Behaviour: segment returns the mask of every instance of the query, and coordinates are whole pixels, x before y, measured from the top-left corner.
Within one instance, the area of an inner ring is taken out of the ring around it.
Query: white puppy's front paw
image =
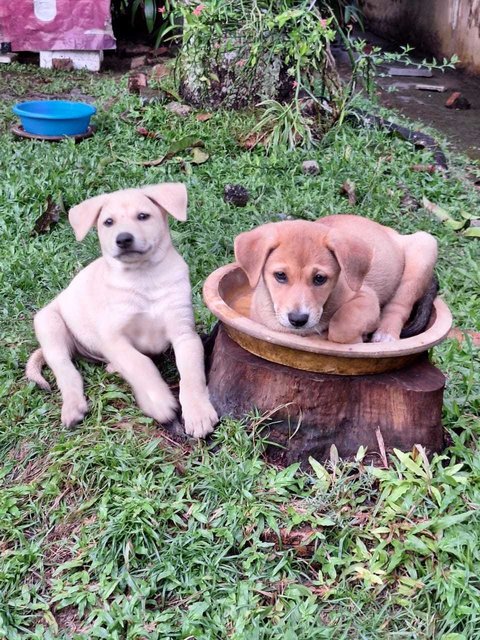
[[[393,335],[392,334],[382,330],[379,330],[375,331],[371,339],[371,343],[393,342],[397,340],[398,338]]]
[[[62,423],[68,428],[70,428],[82,421],[88,411],[88,403],[84,397],[74,397],[65,399],[62,405],[61,418]]]
[[[182,403],[182,410],[186,434],[196,438],[203,438],[207,435],[212,432],[215,425],[219,419],[217,413],[207,397],[203,398],[196,397]]]
[[[165,390],[160,390],[146,394],[138,395],[137,400],[140,407],[145,414],[151,417],[160,424],[165,424],[170,422],[176,417],[177,403],[174,397],[168,388]]]

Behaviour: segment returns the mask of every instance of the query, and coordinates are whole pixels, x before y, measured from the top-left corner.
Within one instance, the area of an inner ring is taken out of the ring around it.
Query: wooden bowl
[[[305,371],[343,375],[355,375],[381,373],[402,368],[416,360],[420,355],[445,339],[452,325],[452,316],[446,304],[437,296],[428,327],[423,333],[413,337],[386,343],[339,344],[314,336],[303,337],[295,334],[274,331],[250,319],[249,314],[252,293],[245,274],[238,264],[234,263],[223,266],[212,273],[206,280],[203,290],[204,301],[209,309],[224,325],[230,337],[244,349],[266,360]]]

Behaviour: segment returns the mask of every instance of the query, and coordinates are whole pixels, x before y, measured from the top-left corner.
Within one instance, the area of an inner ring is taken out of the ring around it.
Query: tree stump
[[[270,51],[260,58],[255,66],[247,65],[251,51],[251,40],[243,38],[226,36],[217,38],[212,34],[209,55],[205,55],[204,44],[191,37],[184,42],[179,60],[180,94],[185,102],[195,107],[210,109],[224,108],[241,109],[267,99],[284,100],[292,99],[293,94],[293,80],[287,73],[287,65],[277,56],[273,55]]]
[[[212,402],[219,415],[241,418],[255,408],[261,413],[272,413],[272,422],[267,428],[268,440],[274,444],[268,447],[267,454],[271,459],[287,464],[298,461],[306,464],[310,455],[318,460],[328,459],[331,445],[335,445],[342,458],[354,456],[361,445],[367,448],[370,455],[380,451],[378,432],[379,428],[386,449],[397,448],[408,452],[415,444],[422,444],[430,454],[443,448],[443,433],[441,417],[445,376],[429,362],[427,352],[420,354],[416,361],[402,369],[380,374],[347,376],[313,373],[269,362],[246,351],[230,338],[221,324],[210,356],[209,387]]]

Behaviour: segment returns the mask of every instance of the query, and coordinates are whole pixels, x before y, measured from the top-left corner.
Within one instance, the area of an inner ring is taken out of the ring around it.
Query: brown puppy
[[[406,236],[368,219],[352,215],[332,215],[315,222],[297,220],[266,224],[238,236],[235,241],[235,258],[245,272],[253,291],[251,318],[274,330],[307,335],[317,333],[337,343],[360,343],[373,331],[373,342],[398,340],[404,323],[408,320],[413,306],[426,291],[432,279],[437,255],[437,243],[434,237],[423,231]]]

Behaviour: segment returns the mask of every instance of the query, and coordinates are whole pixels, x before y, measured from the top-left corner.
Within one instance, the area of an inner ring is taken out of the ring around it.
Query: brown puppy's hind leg
[[[340,307],[331,318],[328,329],[328,339],[331,341],[346,344],[363,343],[363,336],[373,331],[378,325],[380,314],[378,299],[374,292],[366,287],[352,299]]]
[[[36,314],[34,321],[35,330],[45,361],[53,372],[62,396],[62,408],[61,417],[63,425],[70,427],[75,425],[83,419],[88,410],[88,405],[83,392],[83,381],[80,374],[75,367],[72,361],[72,356],[75,350],[73,339],[61,316],[53,306],[49,305]]]
[[[372,337],[372,342],[384,342],[398,340],[403,327],[409,318],[414,305],[424,294],[432,280],[434,268],[437,256],[437,242],[430,234],[423,232],[419,232],[405,237],[405,266],[400,284],[392,298],[383,308],[379,325]]]

